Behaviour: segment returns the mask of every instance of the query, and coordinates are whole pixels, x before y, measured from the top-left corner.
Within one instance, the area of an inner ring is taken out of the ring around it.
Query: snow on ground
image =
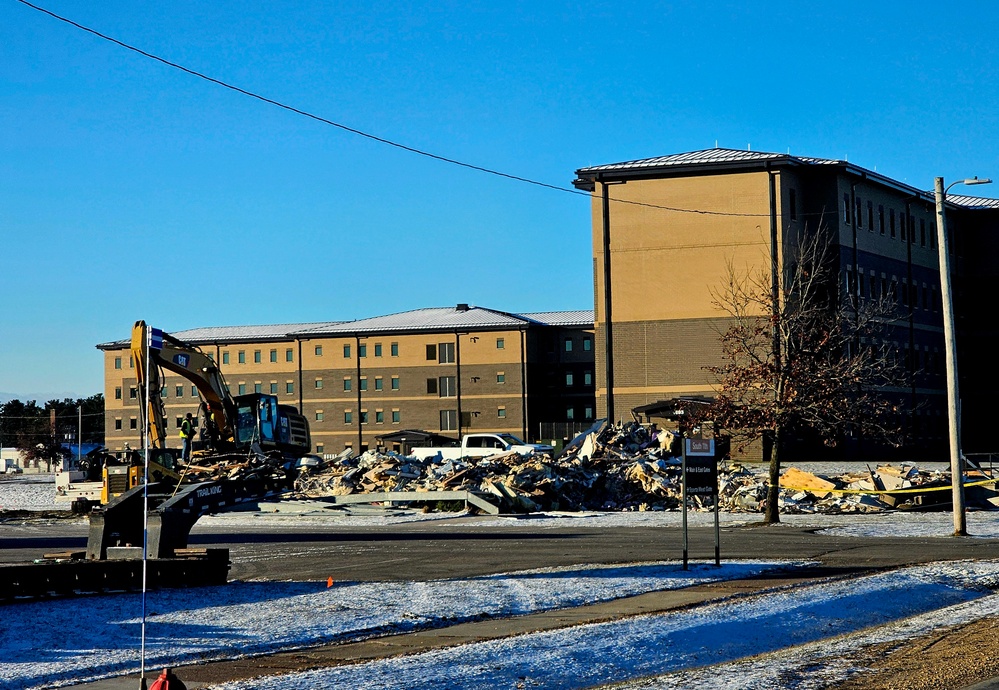
[[[505,617],[614,599],[646,592],[678,588],[706,582],[743,577],[796,564],[741,562],[716,566],[695,564],[686,572],[675,563],[551,568],[464,579],[421,582],[340,583],[328,589],[325,583],[233,583],[219,587],[158,591],[147,594],[147,669],[207,659],[229,658],[426,628],[489,617]],[[0,687],[13,689],[51,687],[133,672],[138,668],[142,595],[105,596],[20,603],[0,607]]]
[[[999,584],[999,562],[966,562],[912,567],[877,575],[767,593],[686,610],[538,633],[365,663],[220,685],[218,690],[290,690],[306,687],[376,687],[390,689],[427,687],[468,688],[499,687],[582,688],[640,678],[646,679],[628,688],[788,687],[781,672],[795,672],[828,682],[832,674],[848,671],[834,662],[862,646],[903,636],[911,637],[943,624],[956,623],[999,613],[999,597],[989,591]],[[778,657],[780,667],[736,660],[789,649]],[[647,678],[655,675],[670,674],[715,664],[723,665],[675,677]],[[825,659],[824,673],[816,675],[811,660]]]
[[[69,510],[69,503],[55,503],[55,480],[53,474],[22,474],[8,476],[0,474],[0,510],[31,510],[35,511],[50,510]]]

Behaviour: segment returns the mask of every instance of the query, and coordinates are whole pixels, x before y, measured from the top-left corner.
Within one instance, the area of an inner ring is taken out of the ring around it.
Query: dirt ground
[[[855,659],[856,666],[866,669],[858,672],[845,682],[832,686],[836,690],[938,690],[946,688],[962,688],[999,676],[999,658],[996,654],[996,646],[999,641],[999,618],[983,618],[961,627],[945,628],[914,640],[882,644],[866,649],[863,655]]]

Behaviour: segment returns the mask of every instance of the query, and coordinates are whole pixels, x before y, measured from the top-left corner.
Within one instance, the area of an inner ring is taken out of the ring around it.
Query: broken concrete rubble
[[[630,423],[616,426],[606,425],[574,440],[559,457],[502,453],[487,457],[445,461],[438,457],[422,460],[389,452],[368,451],[358,457],[345,453],[312,467],[303,468],[294,485],[294,497],[316,497],[362,493],[462,490],[482,494],[512,513],[558,510],[679,510],[682,484],[678,436],[672,432]],[[830,477],[820,476],[789,467],[781,478],[781,512],[822,513],[868,512],[928,505],[920,491],[949,485],[948,473],[924,471],[910,465],[885,465]],[[766,468],[751,469],[736,462],[722,462],[719,469],[719,509],[731,512],[763,512],[767,485]],[[713,510],[711,498],[691,497],[689,506],[698,510]]]

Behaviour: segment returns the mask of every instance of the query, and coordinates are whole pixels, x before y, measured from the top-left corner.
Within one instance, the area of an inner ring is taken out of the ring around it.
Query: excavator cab
[[[236,417],[235,439],[238,447],[245,448],[256,441],[263,450],[277,450],[289,453],[298,457],[310,451],[311,443],[307,421],[293,406],[280,405],[277,396],[259,393],[254,393],[235,397]]]

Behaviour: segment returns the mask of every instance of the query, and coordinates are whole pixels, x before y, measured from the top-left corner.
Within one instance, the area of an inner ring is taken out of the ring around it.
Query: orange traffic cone
[[[160,675],[153,683],[148,690],[187,690],[186,685],[172,673],[171,669],[167,668]]]

